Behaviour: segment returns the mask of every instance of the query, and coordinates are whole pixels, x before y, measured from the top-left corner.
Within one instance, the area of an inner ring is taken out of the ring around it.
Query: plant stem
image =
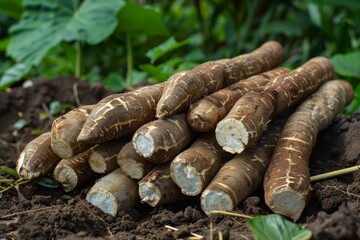
[[[210,213],[212,214],[219,214],[238,217],[249,219],[252,219],[253,217],[247,215],[235,213],[223,211],[215,210]]]
[[[76,54],[75,71],[75,76],[76,78],[80,78],[81,73],[82,59],[82,48],[81,44],[82,45],[80,41],[77,41],[76,44]]]
[[[331,178],[342,175],[354,172],[360,170],[360,165],[359,165],[351,167],[326,173],[313,176],[310,179],[311,182],[315,181],[324,180],[330,178]]]
[[[126,83],[126,88],[130,88],[132,85],[132,81],[133,63],[133,59],[132,46],[131,37],[129,33],[126,33],[126,43],[127,61],[127,66]]]

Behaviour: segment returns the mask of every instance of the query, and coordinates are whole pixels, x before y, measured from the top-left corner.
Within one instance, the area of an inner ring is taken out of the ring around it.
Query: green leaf
[[[0,39],[0,51],[5,52],[10,40],[10,38],[3,38],[5,39]]]
[[[251,219],[247,222],[256,240],[306,240],[310,239],[312,235],[311,231],[303,228],[287,220],[281,216],[277,214],[271,214],[264,216],[258,216]]]
[[[106,78],[103,83],[105,87],[114,91],[120,91],[124,89],[125,78],[120,74],[116,72],[111,72]]]
[[[338,54],[333,57],[332,60],[336,73],[345,77],[352,77],[359,78],[360,80],[360,51],[357,51],[346,54]]]
[[[23,11],[22,2],[22,0],[0,0],[0,13],[3,13],[7,15],[16,19],[20,19],[21,15]]]
[[[19,178],[19,176],[17,172],[13,169],[10,168],[6,166],[1,166],[0,169],[5,172],[17,178]]]
[[[325,6],[340,7],[341,7],[351,11],[359,11],[360,9],[360,1],[356,0],[317,0],[307,0],[307,2],[311,2],[320,5],[321,7]]]
[[[37,184],[48,188],[57,188],[61,185],[58,182],[51,178],[45,177],[43,177],[35,181]]]
[[[153,63],[158,59],[167,53],[168,53],[189,43],[190,42],[189,40],[185,40],[180,42],[177,42],[174,38],[173,36],[166,41],[158,46],[150,50],[146,53],[146,56],[150,58],[151,62],[152,63]]]
[[[22,119],[18,120],[15,124],[14,122],[14,128],[17,130],[19,130],[23,128],[28,125],[28,122],[26,120]]]
[[[168,32],[166,26],[162,22],[162,18],[161,13],[149,6],[142,6],[136,3],[128,2],[118,13],[118,20],[119,24],[118,29],[119,31],[128,33],[133,34],[144,34],[150,36],[155,36],[155,35],[159,36],[166,35]]]
[[[57,114],[61,111],[62,107],[61,103],[58,101],[53,101],[50,103],[50,107],[49,111],[51,114],[53,116]]]
[[[62,41],[83,41],[89,44],[98,44],[110,35],[115,29],[117,25],[116,13],[124,4],[124,0],[85,0],[81,2],[74,0],[54,0],[50,1],[36,0],[24,0],[24,11],[21,21],[14,25],[10,28],[11,40],[7,50],[8,55],[20,62],[27,63],[31,65],[37,65],[48,51]]]
[[[73,198],[72,197],[72,196],[65,194],[63,195],[59,198],[59,199],[63,201],[67,201]]]
[[[277,34],[283,34],[288,37],[300,37],[302,33],[302,31],[299,25],[295,23],[288,20],[286,21],[273,21],[269,23],[266,27],[266,29],[267,33],[276,35]]]
[[[0,90],[2,90],[21,80],[30,70],[31,68],[29,65],[21,63],[18,63],[5,71],[3,76],[1,77],[0,82]]]

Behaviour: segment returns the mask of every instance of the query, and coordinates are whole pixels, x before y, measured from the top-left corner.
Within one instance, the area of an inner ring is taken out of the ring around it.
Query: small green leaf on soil
[[[49,110],[52,116],[56,115],[57,114],[61,111],[62,107],[60,102],[58,101],[54,101],[50,103],[50,108]]]
[[[271,240],[275,239],[280,240],[306,240],[311,239],[312,233],[310,230],[302,228],[302,227],[291,222],[287,220],[281,216],[277,214],[272,214],[264,216],[259,216],[255,217],[247,222],[252,232],[255,239],[258,240]]]
[[[19,130],[23,128],[28,125],[28,122],[23,119],[18,120],[14,125],[14,128],[17,130]]]
[[[45,177],[43,177],[35,181],[37,184],[48,188],[57,188],[61,185],[58,182],[51,178]]]
[[[17,177],[15,178],[19,178],[19,176],[17,172],[13,169],[10,168],[6,166],[0,166],[0,169],[5,172],[11,175],[12,176]]]
[[[36,135],[37,136],[42,134],[44,132],[40,129],[35,129],[31,131],[32,136],[33,135]]]
[[[63,195],[59,198],[59,199],[63,201],[67,201],[73,198],[72,197],[72,196],[65,194]]]

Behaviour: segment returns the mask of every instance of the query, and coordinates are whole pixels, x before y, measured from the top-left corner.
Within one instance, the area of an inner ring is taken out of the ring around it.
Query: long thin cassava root
[[[201,132],[207,132],[215,130],[217,123],[221,120],[227,115],[238,99],[251,90],[261,86],[265,85],[278,76],[285,73],[290,71],[286,68],[277,68],[266,72],[259,74],[233,84],[201,99],[192,104],[188,112],[187,119],[191,127],[195,130]]]
[[[156,116],[159,118],[166,117],[182,111],[189,107],[191,103],[226,86],[230,85],[238,81],[263,72],[272,68],[280,63],[284,57],[284,52],[282,47],[278,42],[270,41],[265,43],[253,52],[230,59],[223,59],[204,63],[189,71],[184,71],[177,73],[170,77],[166,83],[163,93],[158,103],[156,110]]]
[[[268,123],[272,118],[292,106],[312,93],[323,83],[331,79],[334,75],[334,70],[332,64],[328,59],[321,57],[317,57],[310,60],[298,68],[288,73],[280,75],[264,87],[246,94],[238,100],[227,116],[223,120],[219,122],[216,128],[216,137],[219,144],[227,151],[234,153],[240,153],[245,149],[250,146],[260,138]]]
[[[342,109],[351,101],[353,94],[352,86],[347,81],[335,80],[326,83],[320,87],[320,89],[299,106],[295,112],[288,119],[282,131],[278,142],[274,151],[273,156],[265,176],[264,182],[265,198],[266,203],[274,212],[282,214],[296,221],[298,220],[309,198],[310,192],[310,179],[308,163],[312,149],[315,144],[318,132],[330,125],[336,115]]]

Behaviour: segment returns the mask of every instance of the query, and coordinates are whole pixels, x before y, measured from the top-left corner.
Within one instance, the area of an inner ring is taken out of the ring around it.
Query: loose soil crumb
[[[208,217],[201,211],[198,200],[194,199],[186,202],[153,208],[143,205],[120,212],[114,217],[103,213],[86,202],[85,197],[92,183],[90,183],[82,189],[74,190],[66,195],[60,188],[54,189],[45,188],[35,183],[29,183],[20,187],[19,193],[14,189],[5,193],[0,200],[0,239],[135,239],[178,239],[191,237],[193,233],[200,234],[206,239],[219,239],[219,232],[223,239],[253,239],[246,224],[246,220],[228,216],[214,215]],[[50,129],[51,119],[40,120],[39,114],[46,112],[51,102],[57,100],[63,103],[76,105],[73,87],[76,80],[69,78],[62,78],[52,81],[40,80],[32,88],[15,88],[10,93],[0,92],[0,165],[14,166],[18,154],[25,144],[36,136],[31,133],[35,128],[45,132]],[[299,222],[313,231],[314,239],[360,239],[360,171],[355,173],[328,180],[312,183],[312,196]],[[347,117],[338,117],[333,124],[318,136],[317,144],[310,159],[310,173],[314,175],[360,164],[360,113]],[[237,207],[234,212],[250,215],[269,214],[270,210],[266,207],[263,197],[263,190],[261,188]],[[90,85],[86,82],[80,80],[77,84],[78,96],[82,104],[94,104],[110,93],[101,87]],[[22,118],[29,124],[16,132],[13,124]],[[178,231],[168,230],[165,225],[176,227]]]

